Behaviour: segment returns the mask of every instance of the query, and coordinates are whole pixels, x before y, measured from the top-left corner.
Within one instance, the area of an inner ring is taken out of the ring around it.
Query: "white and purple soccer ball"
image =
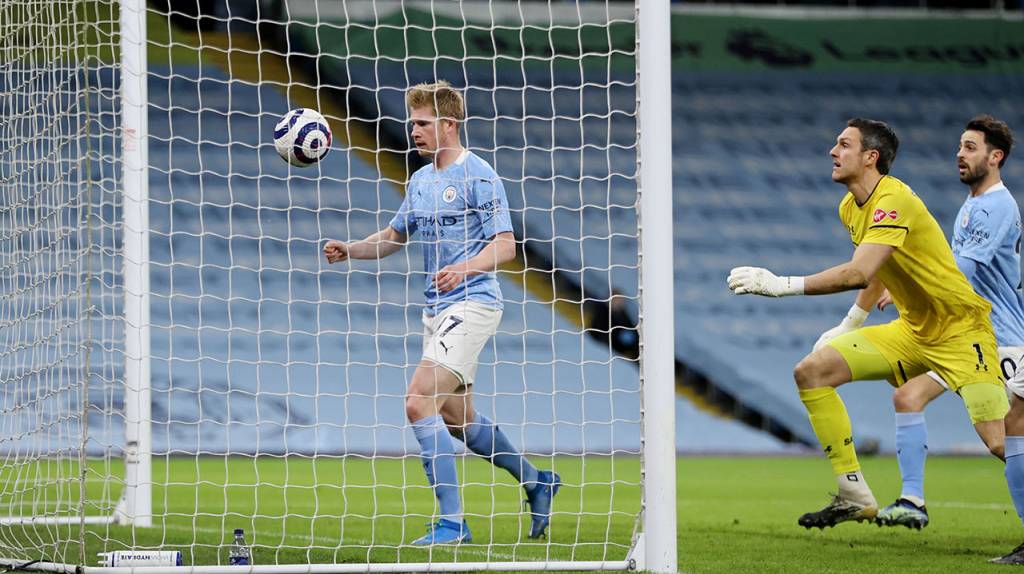
[[[274,132],[274,142],[277,153],[285,160],[292,165],[300,167],[306,167],[317,163],[327,155],[331,147],[332,137],[330,127],[326,119],[316,110],[305,108],[299,108],[288,112],[276,126]]]

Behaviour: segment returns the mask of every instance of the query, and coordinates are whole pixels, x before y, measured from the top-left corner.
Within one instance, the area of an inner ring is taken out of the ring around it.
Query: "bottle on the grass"
[[[233,566],[248,565],[252,564],[251,557],[251,552],[244,538],[244,533],[243,529],[234,529],[234,539],[229,549],[228,563]]]

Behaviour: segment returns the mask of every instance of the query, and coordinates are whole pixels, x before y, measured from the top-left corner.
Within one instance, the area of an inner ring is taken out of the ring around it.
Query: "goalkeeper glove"
[[[737,295],[746,294],[754,294],[772,297],[778,297],[804,294],[804,277],[796,276],[786,276],[780,277],[775,275],[767,269],[752,267],[738,267],[731,270],[727,280],[729,288]]]
[[[854,304],[850,309],[839,325],[830,329],[821,335],[813,346],[812,352],[818,350],[823,347],[831,340],[841,335],[855,330],[861,327],[869,315],[869,311],[865,310]]]

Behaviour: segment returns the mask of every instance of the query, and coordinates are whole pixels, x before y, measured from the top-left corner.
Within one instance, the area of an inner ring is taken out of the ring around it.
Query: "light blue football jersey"
[[[499,309],[503,307],[501,290],[494,273],[485,273],[468,278],[450,292],[440,294],[432,283],[437,271],[448,265],[469,259],[476,255],[499,233],[512,231],[511,219],[503,183],[488,162],[465,150],[455,162],[438,172],[432,163],[415,172],[408,182],[405,199],[390,224],[395,230],[408,236],[410,242],[419,243],[422,250],[425,274],[426,313],[434,316],[455,302],[471,300]]]
[[[1024,346],[1024,298],[1021,291],[1021,219],[1018,205],[1008,189],[1000,183],[976,197],[969,196],[959,211],[954,228],[952,246],[954,255],[960,258],[969,258],[978,264],[971,282],[977,293],[992,303],[991,318],[999,346]]]

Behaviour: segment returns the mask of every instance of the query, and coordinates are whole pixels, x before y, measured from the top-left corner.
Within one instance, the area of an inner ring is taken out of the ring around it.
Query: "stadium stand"
[[[407,364],[416,352],[419,310],[401,303],[418,300],[418,289],[401,274],[419,263],[413,255],[354,265],[354,273],[321,272],[317,243],[337,228],[355,238],[381,226],[400,201],[399,192],[378,194],[376,169],[340,148],[318,172],[290,173],[268,144],[274,117],[290,106],[275,88],[228,81],[221,71],[177,66],[155,74],[151,84],[154,367],[156,421],[187,435],[165,440],[205,452],[227,446],[203,443],[206,425],[231,425],[230,441],[252,442],[269,451],[284,449],[274,436],[323,449],[361,448],[375,431],[378,444],[403,444],[400,398]],[[859,114],[891,121],[903,141],[893,174],[910,182],[947,231],[964,192],[952,168],[952,149],[966,117],[982,110],[1024,126],[1012,96],[1022,90],[1016,76],[927,74],[867,77],[857,74],[780,72],[745,74],[691,71],[674,77],[677,359],[712,382],[711,394],[726,395],[807,444],[814,440],[792,387],[790,369],[821,332],[833,324],[850,304],[851,296],[765,301],[730,296],[721,279],[733,265],[754,264],[793,274],[808,273],[845,259],[851,248],[834,215],[842,190],[829,181],[827,151],[844,119]],[[465,86],[472,116],[466,127],[472,149],[493,162],[505,180],[519,232],[528,247],[580,286],[587,299],[605,300],[613,289],[635,298],[637,261],[628,236],[634,234],[635,98],[627,76],[529,69],[527,90],[513,89],[522,76],[494,78],[495,71],[470,67],[437,74]],[[383,61],[350,90],[356,100],[370,98],[391,120],[392,137],[404,137],[402,91],[409,83],[434,79],[431,70],[411,72]],[[893,447],[889,389],[882,382],[843,389],[860,439],[878,439],[883,449]],[[933,451],[973,448],[977,443],[956,398],[946,396],[930,408]],[[330,412],[367,414],[365,405],[343,403],[362,392],[336,393],[316,382],[333,379],[383,395],[373,422],[339,421],[316,428],[300,415],[337,399]],[[710,444],[707,432],[696,443],[680,433],[682,448],[714,450],[741,443],[772,451],[781,444],[702,414],[700,420],[740,439]],[[635,370],[589,339],[584,352],[605,356],[594,388],[627,389],[636,384]],[[244,389],[277,390],[260,395],[263,429],[249,423],[242,414],[258,400]],[[1024,186],[1024,165],[1012,158],[1003,173],[1012,190]],[[529,449],[562,448],[527,426],[522,438]],[[550,316],[551,308],[524,302],[505,316]],[[585,435],[566,432],[567,451],[579,446]],[[557,406],[560,416],[582,407],[570,400]],[[635,420],[604,406],[606,420]],[[608,449],[631,431],[599,439]],[[506,281],[506,290],[523,301],[529,299]],[[343,304],[314,304],[328,295]],[[247,357],[280,363],[259,367]],[[557,382],[582,376],[558,373]],[[236,297],[227,301],[227,281]],[[330,347],[332,358],[316,355]],[[229,336],[224,325],[239,327]]]
[[[406,267],[416,268],[417,258],[411,254],[372,262],[355,262],[351,272],[322,269],[321,240],[329,236],[362,237],[384,226],[401,201],[399,193],[377,193],[374,170],[341,149],[313,170],[290,170],[271,146],[273,125],[289,106],[276,88],[245,85],[210,70],[177,69],[151,88],[155,110],[169,105],[163,94],[173,93],[174,108],[151,115],[153,261],[154,383],[159,409],[154,409],[155,430],[166,424],[169,444],[189,452],[221,451],[224,433],[203,431],[218,425],[232,425],[228,438],[233,448],[268,450],[372,451],[375,445],[399,452],[403,444],[402,395],[407,366],[416,364],[420,307],[403,303],[416,300],[422,275],[405,276]],[[247,414],[259,410],[259,427]]]
[[[391,454],[415,450],[404,420],[403,389],[419,354],[422,275],[418,253],[412,249],[378,262],[354,262],[350,271],[325,267],[319,252],[324,237],[360,238],[385,225],[402,200],[398,186],[377,183],[377,169],[337,146],[319,167],[292,171],[274,153],[271,135],[276,118],[290,107],[277,88],[232,81],[218,70],[174,66],[151,75],[150,156],[154,449],[158,452],[277,452]],[[530,452],[607,452],[639,445],[638,375],[635,367],[589,337],[584,337],[550,306],[533,301],[514,280],[502,280],[508,304],[494,348],[485,352],[477,386],[477,404],[511,426],[511,435]],[[689,449],[709,451],[781,449],[776,440],[730,420],[711,417],[680,400],[680,408],[688,413],[680,427],[680,444]],[[693,425],[719,430],[710,441],[684,429]],[[553,340],[529,326],[558,330]],[[735,436],[745,437],[741,448],[731,446]],[[117,427],[103,430],[116,437]]]
[[[989,112],[1016,126],[1024,125],[1024,118],[1014,100],[1022,86],[1020,77],[916,75],[869,78],[862,75],[773,73],[759,75],[689,74],[675,76],[676,233],[679,321],[691,327],[677,332],[678,351],[691,364],[710,373],[715,381],[728,389],[744,388],[752,400],[768,394],[802,415],[791,377],[791,368],[822,332],[840,319],[852,301],[851,295],[771,301],[734,297],[720,283],[731,267],[750,263],[788,274],[807,274],[845,260],[850,252],[849,240],[835,213],[843,189],[830,181],[827,152],[846,119],[857,115],[890,121],[902,139],[893,174],[907,181],[924,200],[948,234],[966,189],[957,180],[954,161],[956,141],[970,114]],[[879,439],[883,448],[892,449],[893,418],[887,385],[870,383],[845,387],[842,392],[861,440]],[[958,400],[948,395],[929,408],[930,446],[934,451],[980,447]],[[1024,163],[1011,159],[1002,173],[1011,190],[1024,187]],[[874,322],[895,318],[892,311],[876,315]]]
[[[1021,78],[986,75],[910,75],[868,78],[860,74],[774,72],[755,74],[689,72],[674,75],[674,164],[677,356],[684,365],[710,377],[716,392],[736,397],[738,402],[785,426],[797,439],[813,445],[815,440],[793,387],[791,369],[822,332],[841,319],[852,300],[852,295],[771,301],[734,297],[723,284],[730,267],[746,264],[764,266],[786,274],[808,274],[846,260],[851,252],[848,236],[836,217],[843,189],[830,181],[828,151],[848,117],[867,116],[891,122],[903,140],[893,174],[906,180],[921,195],[947,233],[965,191],[957,179],[952,156],[962,127],[971,114],[985,112],[1004,118],[1012,125],[1024,125],[1012,95],[1021,91]],[[637,225],[627,208],[636,200],[633,166],[636,150],[627,145],[635,128],[635,101],[626,77],[585,78],[577,71],[528,70],[530,89],[520,92],[490,87],[521,81],[521,72],[495,78],[493,70],[468,67],[436,72],[466,86],[468,107],[477,118],[466,123],[471,142],[496,142],[496,150],[473,148],[491,158],[505,178],[512,206],[523,211],[522,225],[529,244],[551,258],[554,267],[580,284],[587,297],[606,299],[610,288],[636,295],[636,263],[628,237]],[[843,390],[861,442],[893,448],[890,388],[883,383],[852,385]],[[372,73],[361,73],[353,93],[373,94],[386,115],[403,118],[402,85],[433,79],[433,72],[378,63]],[[935,451],[972,449],[977,441],[957,399],[946,396],[929,409],[935,422],[930,439]],[[1024,185],[1024,163],[1010,161],[1003,173],[1012,190]],[[896,317],[892,310],[875,314],[874,323]],[[593,88],[593,82],[613,85],[609,91]],[[523,153],[526,143],[541,148]]]

